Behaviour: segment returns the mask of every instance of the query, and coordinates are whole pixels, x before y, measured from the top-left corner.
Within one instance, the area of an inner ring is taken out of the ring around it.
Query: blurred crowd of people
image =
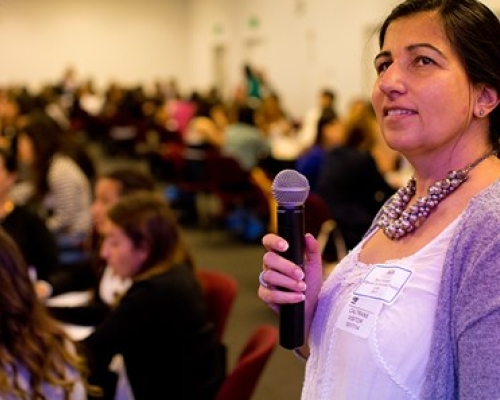
[[[382,203],[401,182],[400,173],[405,164],[401,157],[385,145],[377,126],[369,99],[353,98],[346,114],[340,116],[336,106],[336,92],[330,88],[321,88],[308,110],[298,117],[289,114],[278,92],[261,71],[248,64],[243,66],[241,84],[227,100],[214,88],[206,92],[182,93],[174,79],[167,82],[155,82],[151,91],[141,86],[127,87],[114,83],[100,93],[90,81],[79,80],[75,70],[69,67],[59,81],[35,94],[20,88],[4,88],[0,93],[0,117],[1,141],[8,142],[20,130],[28,115],[41,110],[55,122],[54,128],[68,134],[59,135],[72,155],[82,172],[78,200],[82,209],[88,207],[91,196],[84,178],[92,180],[92,167],[70,142],[89,141],[100,144],[106,155],[139,158],[146,161],[154,178],[167,186],[167,194],[173,205],[179,208],[185,223],[207,222],[206,213],[214,220],[228,218],[226,205],[202,205],[206,192],[217,192],[221,183],[212,175],[210,165],[216,163],[219,155],[235,159],[248,185],[237,185],[226,181],[224,185],[239,186],[232,190],[233,200],[228,209],[249,208],[262,225],[253,236],[257,238],[267,230],[273,230],[273,202],[270,185],[276,173],[285,168],[296,169],[308,178],[311,189],[327,202],[333,218],[337,219],[349,247],[360,239],[359,234],[364,231]],[[37,198],[45,194],[47,183],[41,177],[47,173],[49,164],[39,157],[34,175]],[[82,237],[90,223],[82,214],[81,225],[70,242]],[[18,186],[15,191],[18,200],[25,201],[27,194]],[[352,214],[363,220],[358,227],[352,229]],[[64,161],[59,160],[51,170],[54,174],[66,168],[56,167]],[[26,153],[24,143],[21,139],[18,154]],[[252,192],[251,201],[240,192]],[[71,219],[75,224],[77,211],[73,209]],[[55,214],[50,224],[60,224]],[[68,207],[70,202],[60,196],[61,202]],[[352,239],[348,237],[353,230],[358,232]],[[28,173],[23,162],[23,173]]]
[[[73,349],[74,359],[62,352],[61,359],[67,368],[66,393],[72,379],[92,395],[99,388],[109,397],[117,385],[118,376],[107,369],[113,356],[123,355],[131,390],[146,399],[155,384],[144,385],[145,374],[153,378],[162,372],[136,367],[149,364],[143,356],[147,342],[167,358],[172,358],[172,349],[158,335],[171,338],[171,343],[197,336],[196,343],[185,343],[203,354],[207,363],[198,370],[168,370],[177,379],[179,392],[187,391],[184,374],[197,376],[199,386],[190,384],[190,390],[204,390],[210,400],[224,374],[222,350],[207,325],[206,311],[193,272],[195,268],[190,252],[182,241],[182,226],[190,224],[217,224],[245,241],[256,242],[267,232],[276,232],[275,207],[271,186],[275,175],[283,169],[294,168],[307,177],[311,192],[324,201],[348,249],[358,242],[379,208],[399,184],[398,174],[404,161],[383,143],[370,102],[364,98],[354,99],[346,115],[340,115],[336,107],[336,93],[330,88],[321,88],[310,109],[299,118],[291,117],[278,93],[262,73],[245,64],[240,85],[231,99],[225,99],[215,90],[182,94],[174,81],[154,84],[154,91],[112,83],[102,94],[90,81],[79,80],[74,68],[67,69],[59,81],[36,92],[15,86],[0,88],[0,224],[14,241],[24,262],[17,269],[24,269],[33,286],[30,295],[46,301],[72,291],[90,290],[91,296],[81,307],[52,305],[42,319],[91,327],[91,333]],[[147,172],[132,168],[101,172],[87,145],[98,144],[105,157],[122,157],[145,161]],[[173,306],[165,306],[186,297],[192,298],[190,320],[184,320]],[[57,387],[60,381],[52,380],[28,362],[23,380],[29,375]],[[157,318],[159,306],[165,315],[183,322],[185,328],[169,333],[166,319]],[[129,324],[143,328],[134,333],[134,342],[122,341],[120,331]],[[155,295],[155,290],[175,284],[178,289],[175,299]],[[60,342],[73,340],[51,327]],[[22,351],[11,355],[26,364]],[[145,305],[153,312],[144,313],[134,311]],[[87,360],[86,368],[76,356],[77,351]],[[165,227],[152,233],[150,223]],[[159,247],[157,237],[165,237]],[[25,385],[20,390],[36,390]]]

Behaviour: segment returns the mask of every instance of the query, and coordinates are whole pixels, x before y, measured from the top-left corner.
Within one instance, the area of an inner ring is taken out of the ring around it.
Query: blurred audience
[[[30,270],[33,279],[38,279],[54,283],[53,279],[57,277],[60,268],[59,259],[59,254],[55,236],[47,227],[44,220],[37,214],[25,206],[16,204],[10,197],[10,191],[17,179],[17,155],[9,150],[0,147],[0,225],[14,240],[19,248]]]
[[[369,150],[373,156],[381,173],[386,174],[397,170],[400,162],[400,156],[398,152],[388,147],[383,137],[376,119],[374,110],[370,100],[363,98],[357,98],[352,100],[348,111],[344,121],[344,128],[346,131],[346,135],[350,137],[350,142],[359,142],[362,147]]]
[[[377,142],[377,132],[371,129],[371,125],[366,125],[363,113],[352,112],[345,120],[343,124],[343,136],[342,144],[334,147],[326,153],[317,181],[317,192],[328,204],[331,214],[338,224],[348,250],[353,248],[360,240],[370,225],[377,212],[385,201],[394,193],[395,189],[387,182],[376,161],[372,152]]]
[[[265,135],[272,138],[277,137],[289,136],[294,134],[294,127],[292,119],[284,109],[280,97],[275,93],[268,93],[262,100],[257,112],[256,119],[257,126],[263,131]]]
[[[318,96],[317,103],[315,106],[306,111],[302,119],[300,128],[297,132],[297,138],[300,143],[301,148],[305,150],[316,144],[318,122],[323,115],[328,113],[338,117],[336,109],[336,93],[329,89],[325,88],[320,91]]]
[[[193,181],[199,181],[205,179],[205,162],[207,155],[212,151],[219,151],[224,139],[224,131],[225,125],[221,126],[219,121],[214,120],[212,112],[215,106],[200,96],[195,96],[194,102],[195,104],[195,114],[189,123],[183,137],[185,148],[184,152],[185,164],[185,179]]]
[[[252,107],[243,105],[237,108],[237,121],[226,128],[224,140],[221,150],[224,154],[231,156],[236,159],[244,170],[249,171],[258,165],[261,159],[269,156],[270,152],[270,146],[269,142],[260,129],[256,127],[255,118],[255,111]]]
[[[341,144],[343,140],[343,127],[341,122],[334,111],[326,107],[317,122],[316,137],[313,145],[302,153],[298,158],[295,167],[296,170],[304,175],[308,180],[310,187],[310,191],[317,192],[317,182],[321,168],[324,162],[325,154],[332,148]]]

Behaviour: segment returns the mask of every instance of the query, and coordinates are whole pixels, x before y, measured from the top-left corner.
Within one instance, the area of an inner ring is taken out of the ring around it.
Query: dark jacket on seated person
[[[212,399],[225,374],[225,353],[223,347],[217,341],[213,324],[209,321],[201,287],[189,267],[177,266],[159,274],[134,283],[111,313],[83,343],[88,352],[92,373],[91,380],[92,384],[102,384],[108,372],[108,367],[113,357],[118,354],[122,354],[131,388],[136,399],[142,400],[170,398],[178,400],[195,400]]]
[[[327,203],[333,217],[336,221],[344,238],[347,249],[351,249],[359,242],[370,226],[374,217],[382,205],[396,191],[385,180],[384,176],[379,172],[375,161],[370,152],[361,150],[350,146],[339,146],[328,151],[325,156],[318,180],[318,193]]]

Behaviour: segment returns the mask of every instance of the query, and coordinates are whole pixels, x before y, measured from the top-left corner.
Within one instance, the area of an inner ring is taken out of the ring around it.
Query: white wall
[[[158,78],[167,79],[173,76],[186,81],[187,48],[187,3],[181,0],[0,0],[0,83],[20,82],[35,86],[58,79],[69,64],[74,65],[80,78],[92,77],[99,84],[104,85],[113,79],[127,84],[142,83]]]

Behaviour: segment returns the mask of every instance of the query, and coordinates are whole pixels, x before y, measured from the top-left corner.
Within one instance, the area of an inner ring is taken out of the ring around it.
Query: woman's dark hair
[[[31,140],[36,154],[35,163],[33,170],[36,195],[42,197],[49,191],[47,179],[48,173],[53,157],[56,153],[63,154],[73,159],[87,177],[91,183],[95,177],[95,167],[93,161],[83,148],[70,137],[70,133],[64,131],[55,120],[43,111],[34,111],[27,116],[27,122],[21,131],[21,134],[26,134]]]
[[[237,121],[243,124],[254,126],[255,126],[255,109],[247,105],[243,105],[238,107],[237,112]]]
[[[121,229],[132,242],[135,248],[141,249],[146,248],[149,253],[138,274],[139,276],[154,268],[162,271],[183,264],[194,270],[193,260],[184,241],[181,230],[175,215],[165,199],[158,194],[146,191],[139,191],[125,196],[108,211],[108,218]]]
[[[320,145],[323,141],[323,135],[324,137],[323,131],[326,126],[335,122],[338,120],[338,117],[334,110],[328,108],[323,110],[321,115],[317,123],[317,128],[316,132],[315,145]]]
[[[154,191],[156,187],[155,182],[151,175],[136,168],[130,167],[124,167],[110,171],[101,175],[101,178],[109,179],[118,182],[120,185],[120,196],[122,196],[139,191]]]
[[[5,169],[10,173],[15,173],[18,171],[17,152],[16,150],[12,149],[7,149],[3,147],[0,147],[0,157],[3,161]]]
[[[373,123],[376,117],[372,103],[368,100],[360,100],[352,108],[344,122],[344,137],[345,145],[351,147],[366,151],[370,151],[376,143],[376,136],[373,129]]]
[[[500,94],[500,22],[493,12],[483,4],[475,0],[407,0],[394,8],[382,25],[379,35],[379,45],[382,49],[388,26],[397,19],[421,12],[435,11],[441,18],[444,30],[452,46],[463,63],[466,73],[473,84],[485,84],[493,88]],[[496,107],[490,114],[490,140],[495,148],[499,148],[500,130],[500,108]]]

